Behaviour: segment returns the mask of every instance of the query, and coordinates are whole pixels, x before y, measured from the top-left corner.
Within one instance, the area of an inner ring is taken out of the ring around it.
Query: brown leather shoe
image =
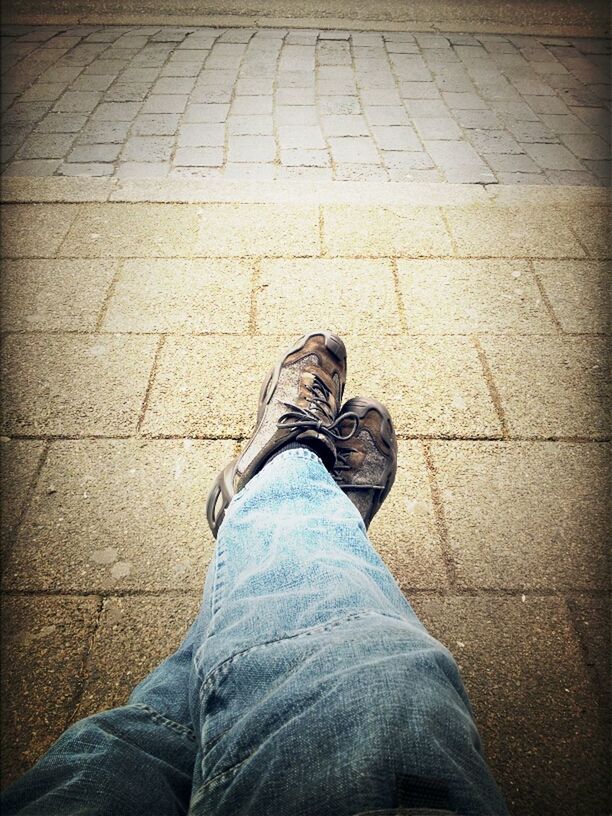
[[[390,414],[381,403],[361,397],[356,397],[346,402],[341,410],[341,416],[350,416],[350,425],[354,425],[353,416],[358,416],[358,426],[354,435],[337,445],[337,459],[332,475],[338,484],[359,510],[367,530],[372,519],[386,498],[394,482],[397,468],[397,441]],[[340,421],[340,431],[346,433],[350,431],[349,422]]]
[[[219,474],[208,497],[207,506],[207,517],[212,533],[216,535],[232,497],[258,472],[278,449],[291,442],[301,443],[316,451],[331,472],[336,462],[336,441],[344,438],[339,429],[340,420],[338,416],[346,379],[346,349],[341,339],[327,330],[304,336],[287,352],[264,380],[260,394],[256,428],[242,453]],[[357,418],[343,417],[344,434],[355,432]]]

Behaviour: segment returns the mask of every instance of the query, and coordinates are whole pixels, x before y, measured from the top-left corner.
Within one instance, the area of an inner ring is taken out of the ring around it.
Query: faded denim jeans
[[[1,814],[144,816],[354,816],[358,814],[459,814],[463,816],[501,816],[508,812],[486,764],[456,663],[446,648],[427,633],[368,540],[361,517],[313,452],[301,447],[280,453],[233,499],[220,530],[214,560],[208,571],[200,613],[177,651],[135,688],[126,706],[92,715],[70,727],[30,771],[3,793]]]

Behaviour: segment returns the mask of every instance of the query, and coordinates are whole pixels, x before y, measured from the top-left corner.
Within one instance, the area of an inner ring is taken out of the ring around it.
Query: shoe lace
[[[349,440],[356,433],[359,423],[359,416],[353,412],[347,412],[334,418],[334,414],[330,399],[331,393],[330,388],[314,373],[312,383],[307,383],[306,387],[310,394],[309,408],[305,408],[290,402],[282,403],[288,410],[280,416],[277,423],[278,427],[290,430],[305,429],[314,430],[328,435],[339,441]],[[343,434],[340,430],[340,425],[348,420],[351,424],[348,433]]]

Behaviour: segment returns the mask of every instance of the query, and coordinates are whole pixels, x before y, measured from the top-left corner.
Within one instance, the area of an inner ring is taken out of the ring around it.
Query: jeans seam
[[[206,675],[200,688],[199,697],[201,702],[205,693],[215,680],[221,680],[229,671],[233,663],[240,658],[273,644],[310,636],[317,633],[330,630],[350,621],[367,617],[378,616],[400,621],[405,620],[401,616],[375,610],[369,610],[350,614],[325,624],[320,624],[292,634],[272,639],[247,648],[227,658]]]
[[[166,717],[161,713],[147,704],[143,703],[134,703],[132,706],[143,711],[148,714],[155,723],[162,725],[179,734],[187,737],[192,741],[196,741],[196,735],[194,731],[186,726],[176,722]]]
[[[215,552],[215,568],[213,584],[211,596],[211,619],[208,632],[209,637],[214,631],[215,619],[221,607],[223,601],[225,580],[224,571],[226,560],[226,552],[223,540],[218,540]]]

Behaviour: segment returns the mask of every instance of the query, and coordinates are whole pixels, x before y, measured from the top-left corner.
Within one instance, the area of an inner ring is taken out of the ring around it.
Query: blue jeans
[[[92,715],[70,727],[30,771],[3,793],[1,814],[144,816],[346,816],[358,814],[449,814],[499,816],[508,812],[486,764],[456,663],[446,648],[427,633],[368,540],[360,515],[313,452],[301,447],[280,453],[233,499],[220,531],[214,559],[207,574],[201,611],[177,651],[135,688],[126,706]]]

